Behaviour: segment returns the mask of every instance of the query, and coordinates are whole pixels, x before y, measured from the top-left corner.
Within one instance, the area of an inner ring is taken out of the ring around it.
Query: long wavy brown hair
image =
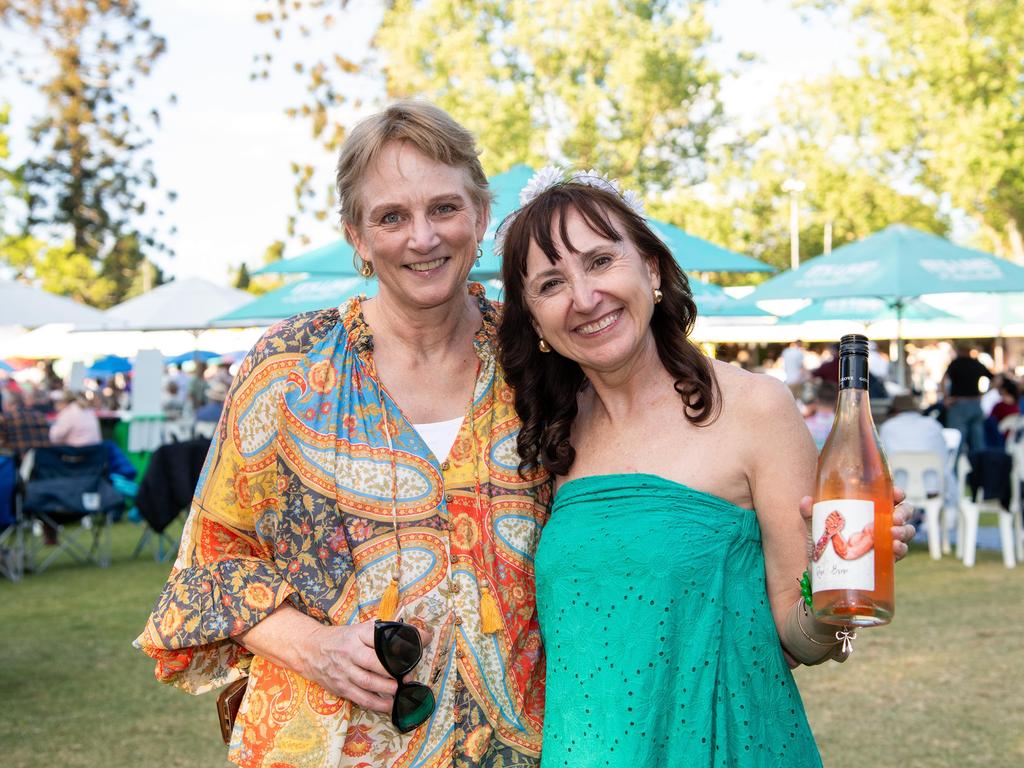
[[[662,301],[655,306],[651,326],[660,360],[673,377],[688,421],[703,426],[714,420],[722,396],[709,359],[689,339],[697,312],[687,278],[666,246],[615,191],[567,181],[545,191],[503,223],[502,270],[506,303],[498,331],[501,364],[514,391],[515,407],[523,424],[518,436],[521,473],[539,464],[554,474],[567,474],[576,456],[570,433],[578,411],[577,398],[587,381],[581,366],[555,352],[540,353],[524,289],[530,243],[536,243],[553,265],[560,260],[552,230],[557,221],[559,240],[574,253],[579,253],[567,236],[566,214],[574,209],[595,233],[618,244],[628,237],[643,257],[655,263],[661,278]],[[624,232],[615,225],[620,221]]]

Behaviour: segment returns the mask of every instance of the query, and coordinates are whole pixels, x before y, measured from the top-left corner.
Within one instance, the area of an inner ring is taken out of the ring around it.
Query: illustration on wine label
[[[872,501],[853,499],[819,501],[813,505],[812,527],[812,539],[815,543],[812,559],[812,591],[816,593],[823,590],[850,589],[872,591],[875,586],[874,529],[874,505]]]

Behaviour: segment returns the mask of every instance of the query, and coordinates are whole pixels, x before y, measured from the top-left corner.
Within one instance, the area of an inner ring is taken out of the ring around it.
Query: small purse
[[[225,745],[230,744],[232,730],[240,706],[246,692],[249,676],[244,676],[225,687],[218,696],[217,703],[217,713],[223,741]]]

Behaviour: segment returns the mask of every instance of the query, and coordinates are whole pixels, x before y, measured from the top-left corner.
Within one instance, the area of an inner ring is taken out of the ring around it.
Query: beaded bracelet
[[[812,591],[810,579],[808,571],[805,570],[800,581],[801,587],[801,592],[805,603],[809,608],[812,604]]]
[[[847,625],[839,629],[835,634],[836,644],[842,643],[842,652],[845,654],[851,653],[853,649],[853,641],[857,636],[855,630],[852,630],[851,626]],[[805,570],[802,575],[800,582],[803,601],[808,608],[812,606],[812,591],[809,572]],[[808,636],[798,621],[798,626],[808,640],[819,645],[824,645],[824,644],[814,640]]]

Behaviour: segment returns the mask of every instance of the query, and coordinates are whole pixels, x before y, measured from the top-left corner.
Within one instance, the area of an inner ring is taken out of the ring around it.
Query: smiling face
[[[643,258],[613,214],[609,219],[623,238],[617,242],[595,232],[578,212],[571,208],[566,211],[565,232],[567,243],[561,238],[559,222],[553,220],[551,230],[559,258],[553,265],[538,244],[532,240],[527,256],[524,294],[536,331],[558,353],[578,363],[585,371],[614,372],[628,365],[649,345],[655,344],[649,324],[654,310],[653,291],[661,283],[653,262]]]
[[[393,142],[386,145],[359,183],[362,217],[357,226],[345,225],[349,236],[360,257],[372,263],[379,280],[381,294],[412,309],[436,307],[462,296],[465,283],[487,226],[487,212],[479,209],[471,200],[469,171],[432,160],[408,142]]]

